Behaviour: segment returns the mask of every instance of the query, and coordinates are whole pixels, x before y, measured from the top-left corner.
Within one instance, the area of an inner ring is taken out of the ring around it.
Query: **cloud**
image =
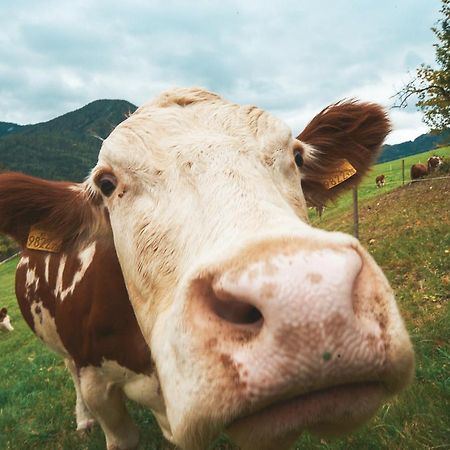
[[[378,1],[365,0],[279,1],[265,4],[255,1],[169,1],[65,1],[44,0],[36,3],[17,0],[6,5],[0,18],[2,33],[0,37],[0,120],[27,123],[47,120],[98,98],[123,98],[140,105],[162,90],[177,85],[198,85],[216,91],[233,101],[256,104],[285,119],[295,130],[304,125],[296,122],[307,120],[326,105],[346,96],[354,96],[389,104],[389,99],[421,62],[432,63],[434,58],[432,25],[438,18],[439,3],[418,0]]]

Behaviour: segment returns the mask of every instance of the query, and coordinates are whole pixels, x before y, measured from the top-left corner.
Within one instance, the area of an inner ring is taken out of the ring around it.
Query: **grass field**
[[[405,393],[383,407],[372,421],[356,434],[338,440],[320,439],[305,434],[299,441],[294,449],[450,449],[450,309],[449,305],[450,267],[450,177],[444,180],[429,180],[409,186],[380,189],[374,195],[360,196],[360,230],[361,240],[384,270],[394,289],[416,351],[417,366],[415,382]],[[14,295],[14,275],[16,259],[0,266],[0,306],[8,306],[15,328],[15,332],[0,334],[0,449],[27,450],[69,449],[104,449],[104,438],[98,427],[88,436],[79,436],[75,431],[74,407],[75,397],[73,386],[61,360],[42,345],[30,331],[21,317]],[[132,413],[141,430],[142,449],[165,450],[172,447],[165,443],[151,414],[138,406],[130,404]],[[320,226],[326,229],[350,232],[352,227],[352,213],[341,206],[336,210],[327,210]],[[210,448],[220,450],[235,448],[223,437]],[[373,180],[379,169],[389,178],[387,168],[392,164],[393,175],[395,163],[384,163],[385,167],[375,168],[369,180]]]
[[[380,196],[401,186],[403,182],[402,167],[402,159],[397,160],[375,165],[369,173],[362,181],[358,189],[358,199],[362,201]],[[450,157],[450,147],[446,147],[435,150],[431,150],[404,158],[404,180],[406,185],[410,180],[410,169],[413,164],[418,163],[422,163],[426,164],[428,159],[432,155],[438,155],[442,157]],[[327,208],[325,214],[333,214],[340,213],[351,207],[352,203],[352,193],[348,192]],[[386,182],[385,186],[381,188],[377,188],[375,182],[375,178],[383,173],[386,178]],[[310,218],[313,224],[316,224],[316,214],[312,211]]]

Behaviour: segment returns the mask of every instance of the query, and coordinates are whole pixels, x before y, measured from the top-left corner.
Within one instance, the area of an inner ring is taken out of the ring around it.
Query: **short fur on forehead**
[[[117,163],[125,165],[130,169],[140,172],[149,170],[148,163],[160,170],[173,165],[173,156],[166,149],[178,147],[185,148],[189,141],[199,148],[200,144],[209,146],[226,142],[228,140],[238,141],[238,151],[245,151],[246,143],[253,147],[256,141],[261,148],[269,147],[276,142],[277,147],[281,143],[287,145],[292,138],[290,129],[280,120],[268,113],[252,105],[240,105],[229,101],[216,94],[197,88],[178,88],[162,94],[155,99],[141,106],[125,121],[120,124],[104,143],[100,152],[99,165],[103,163],[113,165]],[[143,166],[144,157],[147,153],[151,148],[151,160],[147,160]],[[132,152],[116,151],[116,149],[133,148]]]
[[[359,183],[375,161],[380,151],[384,139],[391,130],[391,125],[386,112],[381,106],[371,103],[361,102],[354,100],[346,100],[330,105],[319,113],[296,138],[302,142],[308,144],[308,148],[312,148],[312,157],[305,159],[305,163],[302,169],[302,185],[305,197],[310,206],[321,206],[334,199],[343,191]],[[344,182],[330,189],[326,188],[320,181],[336,171],[345,158],[356,169],[357,173]]]

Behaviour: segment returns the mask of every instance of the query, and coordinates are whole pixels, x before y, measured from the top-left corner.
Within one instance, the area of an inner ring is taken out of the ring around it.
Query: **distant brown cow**
[[[435,155],[434,155],[428,159],[427,165],[428,169],[428,173],[430,173],[438,169],[443,163],[443,158],[439,156]]]
[[[377,187],[381,187],[385,185],[385,176],[386,175],[382,174],[376,177],[376,183]]]
[[[428,174],[428,169],[426,168],[428,167],[423,164],[414,164],[411,168],[410,174],[411,176],[411,180],[415,180],[423,177]]]

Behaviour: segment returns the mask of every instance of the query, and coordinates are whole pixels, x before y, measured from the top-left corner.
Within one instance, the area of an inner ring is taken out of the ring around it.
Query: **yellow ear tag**
[[[60,251],[62,243],[62,239],[55,238],[49,233],[41,229],[37,225],[33,225],[30,229],[27,241],[27,248],[29,249],[47,252],[57,253]]]
[[[325,176],[320,180],[326,189],[330,189],[352,177],[357,171],[351,164],[350,162],[345,159],[343,159],[338,167],[334,171],[330,173]]]

